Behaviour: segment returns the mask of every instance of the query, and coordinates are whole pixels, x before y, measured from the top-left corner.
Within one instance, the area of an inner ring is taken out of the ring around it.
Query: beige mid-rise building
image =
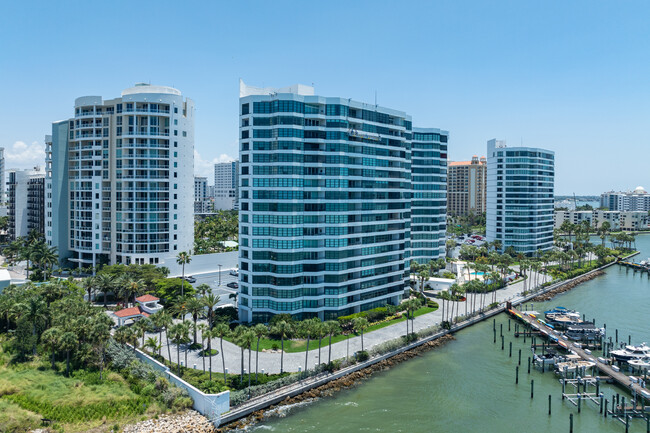
[[[486,180],[487,166],[485,157],[473,156],[470,161],[450,162],[448,168],[447,205],[449,214],[455,216],[467,215],[471,212],[478,215],[486,211]]]

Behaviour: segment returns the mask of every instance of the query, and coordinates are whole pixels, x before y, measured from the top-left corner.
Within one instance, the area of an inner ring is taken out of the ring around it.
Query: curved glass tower
[[[298,85],[282,89],[262,89],[246,86],[242,83],[240,91],[240,320],[266,322],[275,314],[288,313],[300,318],[313,317],[328,319],[399,302],[407,289],[411,251],[412,173],[412,129],[410,116],[403,112],[347,99],[316,96],[312,87]],[[427,147],[419,160],[426,173],[437,171],[434,176],[419,180],[423,184],[430,184],[432,193],[441,195],[440,201],[427,194],[417,205],[425,219],[417,223],[436,231],[435,239],[422,238],[422,254],[431,253],[427,260],[440,256],[440,236],[444,237],[446,134],[443,154],[441,134],[438,130],[423,130],[421,140]],[[440,163],[430,162],[428,158],[438,159]]]

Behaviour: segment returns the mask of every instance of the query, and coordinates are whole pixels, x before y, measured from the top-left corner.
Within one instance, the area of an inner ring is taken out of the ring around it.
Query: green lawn
[[[300,339],[284,340],[284,351],[288,353],[305,351],[306,347],[306,340]],[[406,321],[405,317],[401,317],[393,320],[372,325],[367,328],[364,332],[366,335],[370,332],[395,324]],[[276,344],[279,349],[282,343],[278,340],[264,338],[260,340],[259,350],[268,349],[273,349]],[[438,307],[423,307],[415,312],[415,317],[435,311]],[[350,335],[340,335],[332,337],[332,343],[343,341],[347,338],[351,338],[360,335],[355,333]],[[318,339],[314,340],[310,340],[309,350],[318,349]],[[327,348],[329,341],[329,337],[324,337],[321,343],[321,348]],[[253,350],[257,349],[257,341],[254,341]]]

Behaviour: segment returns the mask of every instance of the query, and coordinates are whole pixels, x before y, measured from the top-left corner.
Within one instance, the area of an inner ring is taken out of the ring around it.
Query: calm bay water
[[[479,432],[483,433],[512,432],[569,432],[569,413],[574,413],[574,432],[625,432],[623,424],[610,418],[603,419],[595,405],[587,404],[579,415],[575,406],[561,400],[561,386],[553,373],[526,372],[530,350],[522,338],[516,339],[508,331],[508,316],[502,315],[496,317],[497,327],[503,322],[506,336],[505,350],[501,351],[500,343],[492,344],[492,319],[455,334],[456,340],[440,348],[374,376],[357,387],[291,410],[286,417],[272,418],[254,427],[252,431],[303,432]],[[614,335],[614,329],[619,329],[619,338],[627,340],[629,334],[634,344],[650,340],[650,279],[615,265],[607,270],[606,275],[581,285],[545,304],[536,304],[532,307],[539,312],[556,305],[579,310],[600,324],[607,323],[608,335]],[[650,234],[637,237],[637,246],[642,252],[637,261],[650,257]],[[514,385],[518,349],[522,349],[522,364],[520,368],[519,385]],[[634,420],[629,432],[646,432],[645,422]],[[603,386],[603,391],[608,398],[619,389]],[[548,394],[552,395],[552,415],[548,416]],[[534,398],[530,398],[530,379],[535,381]],[[508,357],[508,341],[513,341],[513,357]]]

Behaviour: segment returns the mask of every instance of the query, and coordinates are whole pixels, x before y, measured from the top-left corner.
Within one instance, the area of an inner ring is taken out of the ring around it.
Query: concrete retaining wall
[[[168,380],[181,388],[186,390],[194,402],[193,407],[194,409],[212,421],[218,426],[221,421],[221,415],[230,409],[230,392],[226,391],[216,394],[206,394],[172,373],[168,367],[159,362],[140,350],[136,350],[136,355],[141,361],[150,365],[155,369],[163,373],[168,379]]]

